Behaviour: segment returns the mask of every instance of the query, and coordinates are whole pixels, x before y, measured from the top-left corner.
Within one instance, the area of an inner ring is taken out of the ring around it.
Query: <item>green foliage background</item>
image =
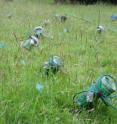
[[[111,15],[117,12],[117,8],[113,6],[109,5],[108,6],[104,5],[84,6],[80,5],[79,6],[67,5],[58,5],[39,2],[29,1],[20,1],[14,0],[14,2],[6,2],[3,0],[1,0],[0,5],[0,43],[3,43],[7,46],[3,49],[0,49],[0,124],[103,124],[116,124],[117,120],[117,112],[103,105],[102,103],[98,105],[98,110],[96,110],[92,113],[82,112],[81,114],[77,114],[73,115],[70,111],[73,107],[72,98],[75,93],[81,91],[85,89],[99,76],[106,73],[117,77],[117,43],[116,39],[117,33],[116,27],[117,21],[113,22],[109,19]],[[27,39],[30,32],[35,27],[41,24],[45,19],[50,19],[50,24],[44,29],[55,37],[52,39],[45,38],[40,40],[40,48],[35,48],[29,52],[19,47],[14,36],[14,32],[16,35],[19,43],[24,40]],[[54,76],[51,76],[48,78],[45,77],[42,70],[40,69],[45,61],[52,55],[57,55],[61,57],[64,61],[64,67],[61,72]],[[70,15],[66,23],[62,24],[54,18],[54,14],[65,14]],[[100,17],[100,24],[105,26],[105,31],[100,35],[96,35],[96,28],[99,22],[99,11],[101,12]],[[44,89],[41,94],[37,91],[35,87],[38,82],[40,82],[44,85]],[[64,28],[68,28],[69,32],[64,34]],[[73,18],[74,14],[77,18]]]

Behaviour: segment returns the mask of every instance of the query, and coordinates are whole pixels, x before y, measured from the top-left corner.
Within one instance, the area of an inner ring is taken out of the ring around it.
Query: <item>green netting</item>
[[[103,96],[108,96],[112,93],[116,91],[116,81],[112,76],[108,75],[103,75],[99,77],[96,82],[96,85],[98,92],[101,92]]]
[[[91,85],[88,91],[84,91],[76,94],[73,99],[74,103],[78,105],[79,106],[81,107],[79,108],[88,108],[89,106],[89,102],[92,106],[90,107],[94,107],[96,106],[96,102],[97,102],[99,98],[103,101],[104,104],[110,106],[115,109],[117,109],[117,101],[116,86],[116,81],[112,76],[108,75],[104,75],[100,76],[97,80],[95,84]]]

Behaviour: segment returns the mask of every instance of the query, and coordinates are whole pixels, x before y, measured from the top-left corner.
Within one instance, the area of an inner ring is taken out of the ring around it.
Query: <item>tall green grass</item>
[[[113,75],[117,78],[117,54],[116,50],[117,44],[116,38],[117,34],[116,29],[116,22],[111,22],[110,17],[114,12],[116,14],[117,8],[113,6],[98,5],[90,6],[54,5],[28,1],[20,1],[8,2],[0,1],[0,43],[3,43],[7,46],[3,49],[0,49],[0,123],[3,124],[57,124],[55,123],[64,124],[78,124],[76,123],[85,124],[116,124],[117,120],[117,112],[111,109],[106,107],[102,104],[97,108],[99,109],[90,114],[84,112],[79,115],[75,114],[74,116],[70,111],[73,107],[72,98],[75,93],[87,88],[96,78],[102,74],[108,73]],[[19,41],[27,39],[29,32],[35,27],[41,24],[43,20],[48,18],[50,20],[50,24],[44,29],[54,36],[54,40],[45,38],[40,40],[40,47],[36,48],[29,52],[19,47],[13,34],[15,33]],[[57,75],[46,78],[40,68],[42,67],[44,61],[48,60],[48,58],[53,55],[57,55],[61,57],[64,61],[64,68]],[[70,15],[66,23],[62,24],[54,19],[54,15],[57,14],[65,14]],[[105,31],[100,35],[95,36],[96,32],[96,28],[98,24],[99,12],[101,12],[101,16],[100,23],[105,26]],[[42,93],[38,93],[35,87],[38,82],[40,82],[44,85],[44,89]],[[78,18],[70,17],[73,15],[87,19],[93,23],[86,22]],[[65,33],[63,32],[64,28],[68,28],[69,32]]]

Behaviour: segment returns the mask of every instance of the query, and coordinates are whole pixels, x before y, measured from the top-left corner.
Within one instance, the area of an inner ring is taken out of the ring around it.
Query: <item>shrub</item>
[[[117,0],[55,0],[56,4],[58,2],[63,3],[67,2],[74,3],[87,4],[93,4],[98,2],[102,2],[107,3],[117,4]]]

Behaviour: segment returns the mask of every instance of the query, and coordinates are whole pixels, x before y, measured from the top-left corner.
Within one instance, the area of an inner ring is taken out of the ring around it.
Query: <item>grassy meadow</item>
[[[91,113],[83,112],[80,114],[73,114],[69,111],[73,108],[73,101],[72,99],[75,93],[79,92],[88,88],[92,82],[96,80],[100,75],[105,74],[110,74],[117,78],[117,21],[111,21],[110,15],[117,14],[117,7],[110,5],[94,5],[90,6],[76,5],[57,5],[49,3],[39,2],[37,0],[33,1],[25,0],[15,0],[12,2],[5,2],[4,0],[0,0],[0,43],[2,43],[6,46],[4,48],[0,48],[0,124],[117,124],[117,111],[105,106],[104,104],[100,104],[97,110]],[[35,48],[30,51],[21,48],[19,45],[20,42],[26,40],[33,28],[40,25],[45,19],[49,19],[49,23],[44,29],[54,38],[44,38],[40,39],[40,46]],[[47,59],[54,55],[60,56],[64,62],[64,66],[60,72],[53,76],[46,77],[43,73],[42,66]],[[61,23],[54,18],[55,14],[64,14],[68,16],[68,20],[64,23]],[[98,24],[105,26],[105,31],[100,34],[96,34],[96,29]],[[36,89],[36,85],[38,82],[43,83],[44,88],[41,94]],[[69,32],[65,32],[66,28]]]

